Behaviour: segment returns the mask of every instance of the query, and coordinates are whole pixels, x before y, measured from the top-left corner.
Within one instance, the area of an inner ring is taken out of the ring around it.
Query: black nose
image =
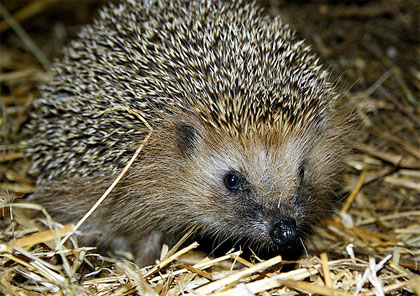
[[[273,242],[280,246],[294,245],[299,237],[299,233],[297,228],[295,219],[287,217],[283,217],[275,222],[270,233],[271,239],[272,237]]]

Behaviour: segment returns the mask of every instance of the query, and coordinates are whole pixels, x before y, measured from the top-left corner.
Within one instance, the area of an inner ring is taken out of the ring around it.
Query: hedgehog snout
[[[283,247],[286,246],[291,246],[295,245],[299,237],[299,232],[296,224],[296,220],[294,218],[286,217],[281,217],[276,220],[271,229],[270,234],[272,241],[276,244]]]

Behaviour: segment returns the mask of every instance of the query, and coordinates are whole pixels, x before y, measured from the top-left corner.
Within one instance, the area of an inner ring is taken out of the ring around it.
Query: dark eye
[[[230,173],[225,176],[224,181],[226,188],[232,191],[235,191],[239,189],[240,185],[240,178],[236,175],[232,173]]]

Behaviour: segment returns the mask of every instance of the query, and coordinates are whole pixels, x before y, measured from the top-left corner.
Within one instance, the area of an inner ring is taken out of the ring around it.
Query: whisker
[[[305,252],[305,254],[308,258],[309,256],[309,254],[307,250],[303,240],[301,239],[303,238],[299,238],[300,241]]]

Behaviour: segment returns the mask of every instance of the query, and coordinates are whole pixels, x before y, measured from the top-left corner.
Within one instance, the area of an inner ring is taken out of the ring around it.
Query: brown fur
[[[305,234],[316,220],[326,211],[336,185],[343,148],[337,136],[343,133],[342,125],[333,121],[326,127],[327,131],[318,136],[313,128],[297,131],[284,137],[276,137],[275,129],[265,140],[256,135],[227,136],[202,125],[194,117],[189,120],[184,117],[182,121],[200,129],[201,136],[190,159],[184,157],[175,141],[177,130],[176,125],[170,125],[154,132],[142,155],[142,160],[135,163],[126,176],[81,228],[86,235],[81,239],[85,243],[94,243],[105,247],[120,248],[118,237],[126,241],[140,263],[151,263],[158,255],[162,243],[171,243],[193,225],[200,225],[201,234],[217,238],[246,239],[264,248],[275,248],[268,234],[270,224],[278,215],[286,215],[295,218],[301,233]],[[55,183],[51,181],[41,187],[34,196],[35,200],[41,201],[61,222],[75,223],[85,214],[114,179],[110,177],[87,179],[82,181],[69,179]],[[244,173],[247,180],[252,186],[249,200],[232,197],[220,181],[228,168],[235,168]],[[303,186],[299,181],[298,169],[302,158],[307,162]]]

